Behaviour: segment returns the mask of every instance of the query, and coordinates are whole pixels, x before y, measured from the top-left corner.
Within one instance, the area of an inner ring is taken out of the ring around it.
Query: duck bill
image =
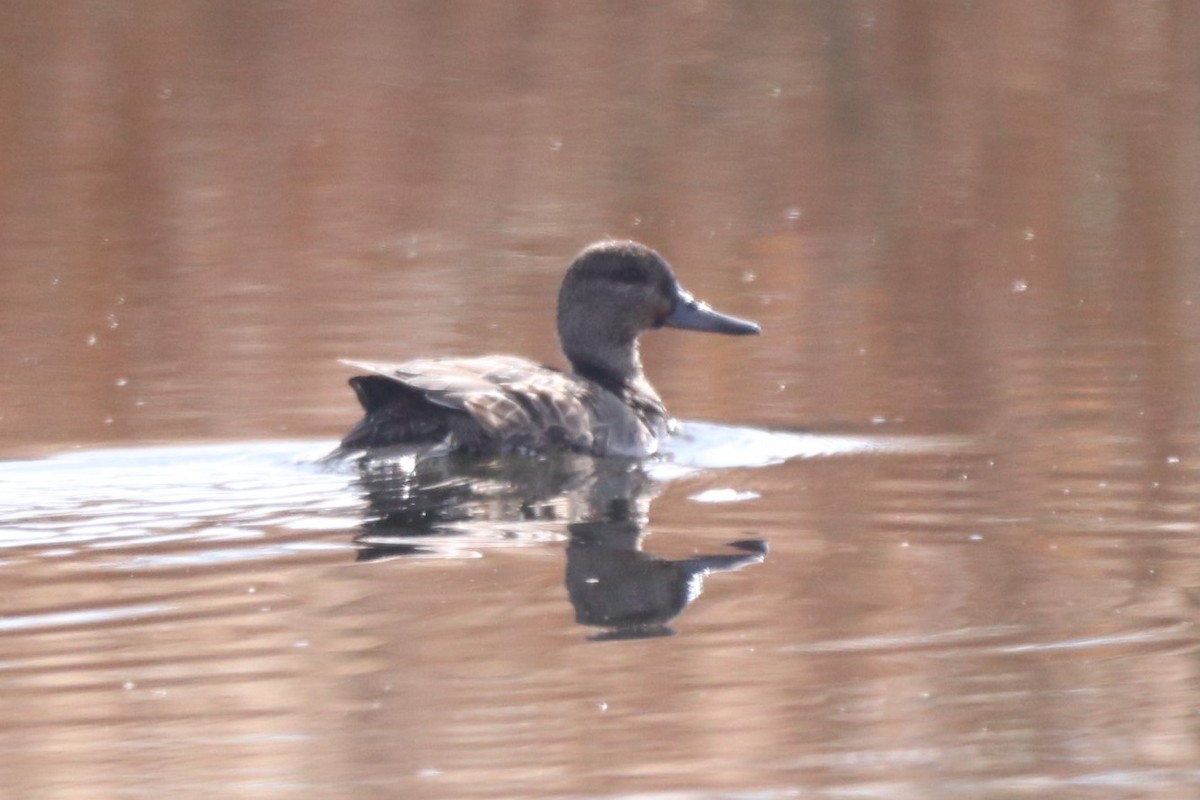
[[[697,300],[686,292],[680,291],[671,313],[661,323],[668,327],[733,335],[759,334],[761,330],[757,323],[717,312],[704,303]]]

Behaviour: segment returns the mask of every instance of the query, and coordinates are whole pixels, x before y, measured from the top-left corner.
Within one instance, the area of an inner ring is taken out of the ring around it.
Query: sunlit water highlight
[[[94,547],[114,546],[111,540],[136,540],[143,545],[170,541],[172,537],[214,541],[238,537],[235,529],[258,531],[262,527],[317,531],[347,529],[359,522],[360,500],[353,490],[353,470],[349,464],[325,464],[320,459],[334,447],[335,442],[275,441],[80,450],[33,460],[0,461],[0,541],[5,547],[84,543]],[[792,459],[894,453],[947,452],[963,446],[963,440],[944,437],[874,437],[863,435],[802,434],[695,422],[683,423],[660,455],[646,464],[648,474],[658,481],[670,481],[702,470],[765,467]],[[730,490],[711,489],[693,499],[707,503],[736,502],[753,498]]]

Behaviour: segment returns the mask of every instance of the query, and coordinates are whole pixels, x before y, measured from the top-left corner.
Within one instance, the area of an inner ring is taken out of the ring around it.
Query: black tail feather
[[[364,449],[409,445],[435,444],[448,434],[448,418],[454,413],[430,403],[421,392],[393,379],[378,374],[352,377],[349,382],[365,412],[364,417],[345,435],[338,452],[346,453]]]
[[[368,413],[399,404],[410,404],[417,393],[412,389],[397,381],[380,375],[353,376],[348,381],[364,410]]]

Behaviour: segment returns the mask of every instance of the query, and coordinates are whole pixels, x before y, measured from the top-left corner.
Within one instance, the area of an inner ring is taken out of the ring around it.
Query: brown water
[[[1200,791],[1200,42],[1200,4],[1140,3],[673,2],[650,4],[3,4],[0,8],[0,369],[0,676],[0,797],[893,798],[1194,798]],[[557,362],[551,310],[561,270],[581,245],[607,235],[638,238],[662,250],[695,294],[764,326],[758,340],[656,332],[643,342],[648,372],[676,415],[690,422],[667,463],[617,465],[577,461],[432,465],[414,476],[324,468],[312,463],[358,416],[339,357],[378,359],[504,351]]]

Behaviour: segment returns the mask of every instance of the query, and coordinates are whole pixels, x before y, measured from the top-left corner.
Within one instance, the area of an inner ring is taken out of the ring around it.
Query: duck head
[[[576,373],[610,386],[626,385],[641,376],[642,370],[637,351],[637,338],[644,331],[662,327],[670,327],[735,335],[759,334],[760,328],[756,323],[720,313],[699,301],[681,287],[667,262],[654,250],[632,241],[607,241],[590,245],[579,254],[567,271],[559,295],[557,309],[557,327],[561,346]]]

